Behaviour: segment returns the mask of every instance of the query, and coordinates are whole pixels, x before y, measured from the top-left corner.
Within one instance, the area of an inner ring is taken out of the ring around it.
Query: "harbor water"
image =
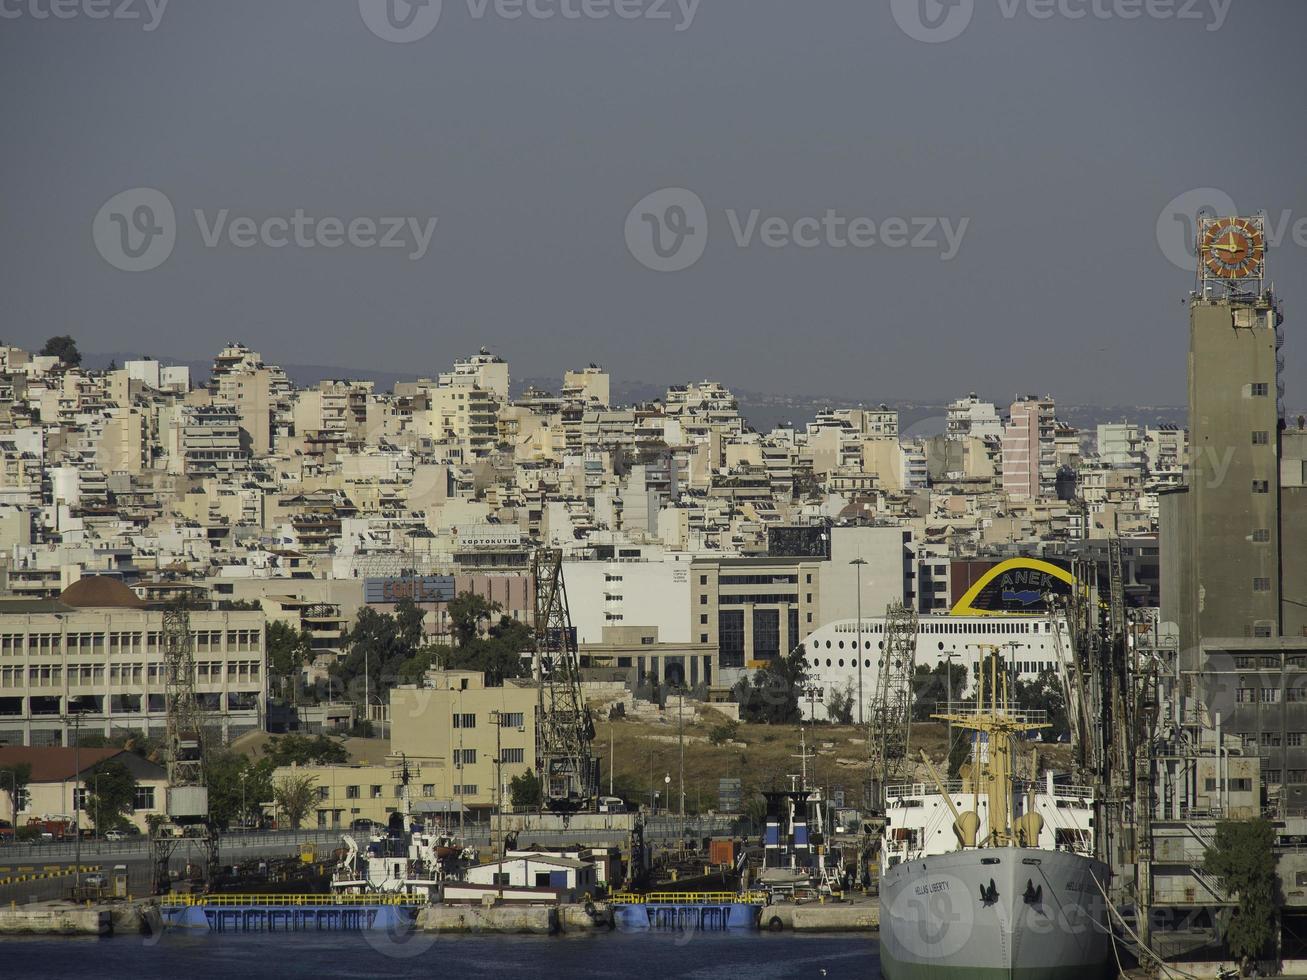
[[[771,980],[775,978],[856,977],[862,980],[879,977],[875,937],[859,936],[619,932],[596,935],[551,937],[394,935],[384,933],[210,934],[191,936],[169,933],[157,938],[7,939],[2,946],[6,980],[100,977],[245,980],[340,977],[347,978],[395,977],[404,978],[456,977],[462,980],[483,977],[497,980],[634,976],[662,980],[678,977],[724,980]]]

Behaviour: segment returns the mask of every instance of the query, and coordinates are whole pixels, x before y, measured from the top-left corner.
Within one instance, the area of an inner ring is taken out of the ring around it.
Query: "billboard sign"
[[[364,602],[368,604],[381,604],[396,603],[403,599],[409,599],[416,603],[448,602],[455,597],[454,576],[409,576],[405,577],[365,578]]]

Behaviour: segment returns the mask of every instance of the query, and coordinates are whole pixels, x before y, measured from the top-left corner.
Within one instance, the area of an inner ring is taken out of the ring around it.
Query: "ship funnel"
[[[958,838],[959,842],[963,848],[975,848],[977,843],[980,819],[977,813],[973,811],[967,811],[959,814],[954,823],[954,831]]]

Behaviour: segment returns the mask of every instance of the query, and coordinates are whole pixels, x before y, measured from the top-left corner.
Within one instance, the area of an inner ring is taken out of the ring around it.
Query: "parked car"
[[[93,872],[82,877],[81,880],[83,887],[101,889],[107,886],[107,878],[103,873]]]
[[[129,834],[122,830],[118,829],[108,831],[104,835],[105,841],[124,841],[129,839]]]
[[[371,832],[382,827],[377,822],[367,818],[360,818],[352,821],[350,825],[351,830],[362,832]]]

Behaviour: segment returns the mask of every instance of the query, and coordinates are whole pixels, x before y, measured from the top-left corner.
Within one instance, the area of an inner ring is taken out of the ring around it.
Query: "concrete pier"
[[[876,932],[879,926],[879,905],[874,902],[861,903],[838,903],[798,905],[782,904],[767,906],[762,909],[759,925],[760,930],[767,931],[822,932]]]
[[[432,905],[421,908],[417,913],[416,930],[428,932],[528,934],[549,935],[560,931],[560,917],[557,906],[517,906],[505,905],[488,907],[474,906]]]
[[[55,902],[45,902],[0,907],[0,935],[87,935],[102,936],[111,934],[112,929],[110,913],[107,909],[72,905]]]

